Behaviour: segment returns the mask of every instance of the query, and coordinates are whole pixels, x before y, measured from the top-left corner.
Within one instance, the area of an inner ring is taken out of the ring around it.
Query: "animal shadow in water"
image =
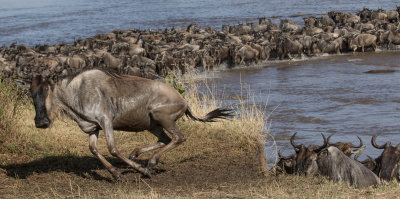
[[[75,156],[50,156],[45,158],[33,161],[26,163],[18,164],[0,165],[0,168],[6,171],[7,176],[20,179],[25,179],[34,174],[35,173],[49,173],[55,171],[61,171],[67,173],[73,173],[83,178],[87,178],[87,175],[91,176],[93,179],[98,180],[110,182],[114,181],[113,180],[110,174],[109,179],[108,177],[104,177],[98,174],[95,170],[101,169],[106,171],[106,169],[97,158],[88,156],[79,157]],[[125,169],[128,171],[123,171],[122,174],[129,173],[138,173],[137,171],[118,158],[106,158],[110,163],[119,169]],[[134,160],[143,166],[147,164],[148,160]],[[165,172],[165,170],[153,168],[152,171],[157,174]]]

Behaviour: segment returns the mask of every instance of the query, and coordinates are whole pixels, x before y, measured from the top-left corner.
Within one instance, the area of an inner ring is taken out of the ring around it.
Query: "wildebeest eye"
[[[327,150],[324,150],[320,152],[319,156],[320,158],[324,158],[327,157],[328,153]]]
[[[49,90],[49,85],[48,84],[44,84],[42,87],[42,89],[45,93],[46,92]]]

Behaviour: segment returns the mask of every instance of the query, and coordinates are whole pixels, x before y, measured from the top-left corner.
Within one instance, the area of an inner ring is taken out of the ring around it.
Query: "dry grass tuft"
[[[226,107],[234,110],[235,116],[230,120],[223,120],[213,123],[204,124],[193,121],[179,121],[179,124],[184,132],[195,132],[201,136],[206,137],[208,136],[214,139],[218,139],[227,144],[232,144],[230,152],[233,153],[237,150],[244,152],[257,152],[263,165],[266,165],[265,158],[264,147],[265,139],[269,130],[264,128],[266,121],[266,108],[257,106],[250,90],[251,89],[246,89],[245,96],[240,96],[238,104],[224,104],[223,101],[216,99],[225,99],[222,92],[219,95],[215,88],[210,87],[207,82],[201,81],[196,81],[195,75],[187,75],[184,77],[180,77],[183,85],[186,87],[185,99],[186,99],[192,111],[198,115],[204,116],[210,111],[219,107]],[[206,88],[201,90],[200,87]],[[198,130],[202,128],[202,132]]]
[[[25,151],[30,150],[31,144],[29,138],[23,134],[19,133],[21,129],[19,124],[22,122],[21,116],[26,106],[29,101],[27,97],[25,97],[23,90],[17,87],[13,81],[9,79],[3,79],[0,72],[0,152],[5,151],[16,154],[20,154]]]

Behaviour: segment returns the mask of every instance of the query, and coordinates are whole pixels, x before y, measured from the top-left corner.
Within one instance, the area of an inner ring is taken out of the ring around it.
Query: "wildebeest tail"
[[[188,108],[185,113],[187,116],[194,120],[204,122],[213,122],[217,121],[214,119],[229,119],[229,118],[234,116],[233,111],[234,110],[222,108],[218,108],[208,113],[205,117],[201,118],[199,118],[193,115],[189,108]]]

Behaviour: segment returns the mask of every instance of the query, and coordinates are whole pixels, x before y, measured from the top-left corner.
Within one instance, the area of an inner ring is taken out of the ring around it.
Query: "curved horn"
[[[354,158],[353,156],[353,160],[358,161],[359,161],[358,158],[360,157],[361,153],[355,153]],[[353,154],[353,151],[352,152]]]
[[[293,134],[290,140],[291,145],[296,149],[300,149],[301,147],[301,145],[296,145],[294,142],[295,134],[296,136],[297,132]]]
[[[293,154],[289,156],[286,156],[286,157],[282,155],[282,150],[281,148],[278,152],[278,154],[279,158],[285,160],[292,159],[293,158]]]
[[[278,156],[280,159],[285,158],[282,154],[282,150],[281,148],[278,152]]]
[[[358,159],[361,154],[356,154],[353,158],[353,160],[358,161]]]
[[[329,137],[328,135],[327,142],[327,144],[329,145],[333,144],[329,142],[330,138],[334,135],[332,133]]]
[[[359,150],[351,150],[351,154],[355,154],[355,155],[354,159],[357,160],[358,157],[365,151],[366,147],[362,147],[362,148],[357,149]],[[357,155],[357,158],[356,157]]]
[[[322,132],[321,134],[323,138],[324,142],[324,144],[323,145],[319,147],[319,151],[320,150],[328,146],[329,142],[329,140],[331,136],[328,137],[328,140]]]
[[[386,145],[387,144],[385,144],[381,146],[377,145],[376,142],[376,137],[382,133],[383,132],[379,132],[375,134],[372,136],[371,142],[372,146],[373,146],[378,149],[384,149]]]
[[[358,136],[356,137],[360,140],[360,144],[357,146],[351,143],[350,146],[352,148],[361,148],[363,144],[363,143],[362,139]]]

